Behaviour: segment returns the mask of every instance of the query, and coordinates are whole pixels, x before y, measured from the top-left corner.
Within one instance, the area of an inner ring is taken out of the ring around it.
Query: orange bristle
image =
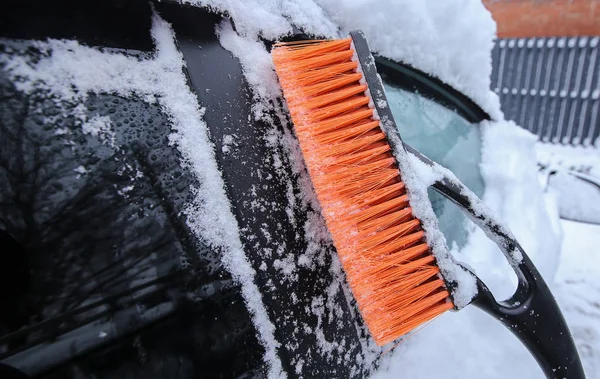
[[[327,224],[363,318],[377,344],[384,345],[454,307],[430,249],[426,244],[421,222],[413,216],[406,190],[397,164],[378,121],[373,118],[373,109],[369,107],[369,98],[365,93],[367,86],[360,83],[363,75],[357,70],[359,63],[353,60],[352,38],[339,40],[277,43],[271,53],[309,172]]]

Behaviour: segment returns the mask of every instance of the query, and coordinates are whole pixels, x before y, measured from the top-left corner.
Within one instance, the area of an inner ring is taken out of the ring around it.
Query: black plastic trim
[[[89,0],[85,1],[73,0],[48,1],[40,0],[6,0],[2,5],[0,15],[0,37],[12,39],[42,40],[51,39],[75,39],[84,44],[94,46],[152,51],[155,47],[150,34],[152,12],[150,3],[146,0]]]
[[[479,106],[472,100],[462,93],[437,78],[425,73],[406,64],[397,62],[381,56],[375,56],[375,61],[378,71],[385,80],[408,91],[418,93],[456,112],[468,121],[472,123],[478,123],[484,120],[489,120],[490,116]]]

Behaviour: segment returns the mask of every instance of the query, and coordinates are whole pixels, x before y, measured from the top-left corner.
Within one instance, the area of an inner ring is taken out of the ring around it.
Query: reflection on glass
[[[412,146],[431,159],[451,170],[466,185],[479,196],[483,195],[484,184],[480,174],[479,165],[481,161],[481,142],[480,129],[467,121],[455,112],[416,93],[409,92],[384,82],[389,104],[404,142]],[[435,212],[439,219],[440,228],[446,237],[449,247],[455,243],[459,246],[463,246],[466,242],[467,232],[466,218],[459,209],[431,188],[429,194]]]

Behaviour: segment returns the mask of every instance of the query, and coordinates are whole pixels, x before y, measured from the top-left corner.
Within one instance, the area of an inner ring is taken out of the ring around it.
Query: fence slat
[[[539,140],[572,145],[588,145],[596,143],[600,133],[600,42],[600,37],[559,37],[512,39],[497,39],[492,55],[493,59],[492,90],[498,94],[505,117],[515,121],[524,128],[537,135]]]

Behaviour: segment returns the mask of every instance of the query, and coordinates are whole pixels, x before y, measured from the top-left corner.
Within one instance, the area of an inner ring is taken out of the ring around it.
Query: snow
[[[72,171],[79,173],[78,174],[82,175],[86,173],[87,173],[87,171],[85,167],[81,165],[79,166]]]
[[[265,1],[255,0],[234,1],[222,0],[177,0],[181,3],[199,6],[208,7],[219,12],[226,13],[233,21],[238,32],[244,37],[249,37],[256,40],[260,37],[273,40],[292,33],[295,25],[319,36],[334,37],[337,33],[337,26],[325,17],[323,10],[313,1],[293,0],[269,0]]]
[[[600,255],[598,249],[600,245],[600,226],[568,221],[561,221],[564,233],[560,263],[555,279],[554,292],[572,332],[584,366],[588,379],[600,379],[600,283],[598,279],[600,275]]]
[[[252,89],[254,117],[273,125],[273,117],[286,124],[286,115],[278,100],[280,92],[268,52],[260,38],[275,39],[293,32],[295,26],[312,35],[339,37],[356,28],[364,31],[374,52],[406,63],[435,76],[469,96],[497,121],[482,123],[483,142],[481,170],[486,184],[484,203],[512,231],[555,292],[573,332],[590,379],[600,378],[600,318],[599,256],[594,250],[600,243],[600,228],[558,220],[556,191],[544,194],[537,178],[536,162],[567,167],[598,176],[600,156],[595,148],[583,150],[536,145],[535,137],[503,118],[497,97],[490,89],[491,51],[496,25],[479,0],[366,1],[362,0],[271,1],[179,0],[184,3],[208,7],[229,14],[234,24],[225,19],[217,28],[220,43],[241,61],[245,77]],[[74,41],[51,41],[34,43],[48,57],[32,63],[24,56],[3,63],[20,90],[27,93],[42,87],[61,102],[82,102],[89,93],[115,92],[123,96],[137,96],[149,102],[158,102],[173,121],[172,141],[184,155],[184,165],[197,175],[202,186],[195,189],[196,199],[185,212],[195,234],[223,250],[224,264],[241,286],[265,351],[269,377],[285,376],[277,354],[274,321],[269,319],[253,279],[255,274],[243,252],[237,223],[231,211],[202,116],[204,111],[188,88],[182,70],[185,64],[175,45],[170,26],[155,15],[152,32],[158,50],[152,57],[139,59],[82,46]],[[383,355],[375,378],[455,378],[476,377],[493,378],[516,377],[541,378],[543,374],[524,347],[499,323],[472,306],[457,312],[448,312],[404,339],[394,351]],[[287,208],[300,204],[307,213],[307,221],[298,227],[310,244],[299,257],[281,254],[276,263],[280,281],[293,280],[296,265],[306,269],[323,263],[324,245],[331,243],[294,136],[289,130],[273,128],[264,135],[275,151],[281,147],[287,155],[302,189],[299,194],[289,191]],[[467,263],[500,300],[511,295],[517,281],[506,258],[481,230],[473,229],[467,247],[452,250],[453,258]],[[319,348],[323,354],[348,348],[342,336],[330,341],[319,327],[325,315],[337,314],[328,300],[340,291],[348,299],[352,296],[344,283],[339,262],[335,257],[329,269],[335,279],[324,293],[314,295],[309,312],[318,319],[312,330],[318,337]],[[424,188],[440,175],[411,157],[402,168],[412,186],[411,199],[419,216],[436,229]],[[111,144],[110,118],[81,119],[83,130]],[[362,346],[364,356],[348,357],[343,364],[372,363],[381,353],[369,340]],[[464,285],[465,292],[456,296],[460,304],[466,304],[474,294],[472,286]],[[300,357],[291,363],[297,373],[310,363],[308,357]],[[221,151],[229,154],[236,136],[226,136]],[[443,250],[443,236],[427,233],[432,244]],[[88,171],[82,166],[75,171],[82,175]],[[595,90],[591,98],[599,98],[600,91]],[[439,256],[451,257],[444,249]]]
[[[406,63],[438,78],[463,92],[481,106],[492,118],[502,120],[498,96],[489,90],[491,82],[491,51],[497,28],[489,12],[479,0],[454,0],[450,1],[428,0],[413,1],[409,0],[383,1],[353,0],[344,1],[334,0],[277,0],[261,1],[255,0],[237,1],[215,0],[178,0],[182,3],[207,7],[225,13],[231,17],[236,30],[248,43],[257,42],[262,38],[274,40],[293,33],[295,27],[308,34],[321,38],[333,38],[345,36],[352,30],[360,29],[366,34],[372,51],[389,58]],[[247,75],[251,84],[253,75]]]
[[[254,39],[240,36],[234,31],[232,23],[228,20],[223,20],[219,25],[216,30],[220,42],[223,47],[231,52],[239,59],[243,69],[246,80],[253,90],[254,101],[253,108],[255,118],[260,119],[264,113],[269,111],[269,101],[273,101],[282,93],[274,71],[270,54],[266,49],[263,43]]]
[[[253,319],[259,338],[265,350],[264,360],[268,368],[268,378],[285,377],[277,352],[279,345],[274,336],[275,327],[268,317],[258,288],[254,282],[255,273],[245,256],[240,240],[238,226],[225,193],[224,184],[214,157],[214,148],[209,140],[207,126],[202,120],[204,110],[200,108],[196,96],[189,90],[183,70],[185,63],[175,44],[173,32],[169,24],[155,14],[151,33],[156,45],[156,53],[147,59],[139,59],[84,46],[75,41],[63,40],[51,40],[33,43],[43,54],[43,58],[35,62],[28,59],[27,55],[17,55],[7,59],[5,55],[0,55],[1,62],[17,89],[26,93],[41,89],[49,94],[59,107],[65,104],[82,103],[90,93],[114,93],[124,96],[136,96],[149,102],[158,102],[171,120],[173,132],[170,137],[170,142],[176,145],[184,158],[182,165],[190,169],[198,178],[201,186],[193,189],[196,198],[186,209],[187,222],[197,237],[222,252],[223,263],[237,282],[241,284],[242,294]],[[90,121],[80,120],[85,131],[99,136],[110,135],[110,122],[105,119],[94,118]],[[81,109],[76,106],[76,117],[81,117]],[[85,168],[78,168],[77,172],[82,174],[86,172]]]
[[[586,147],[544,143],[538,142],[536,147],[537,155],[537,159],[540,164],[550,169],[564,169],[571,170],[595,176],[600,178],[600,145],[595,147],[591,146]]]
[[[504,121],[497,96],[490,91],[491,50],[495,32],[495,23],[479,1],[398,1],[393,4],[385,2],[352,1],[344,2],[323,0],[318,2],[325,12],[341,29],[339,37],[356,28],[364,31],[373,50],[387,57],[405,62],[436,76],[468,95],[497,121],[483,123],[483,145],[481,170],[487,187],[483,202],[515,235],[545,277],[551,281],[557,268],[561,233],[555,201],[550,194],[544,198],[537,176],[535,138],[512,123]],[[428,378],[433,377],[539,377],[541,372],[527,351],[503,326],[473,307],[467,307],[458,313],[449,312],[405,339],[393,353],[385,355],[376,377]],[[248,27],[243,25],[235,3],[221,2],[219,6],[230,14],[238,34],[226,20],[218,28],[221,44],[239,58],[246,78],[253,89],[255,117],[269,120],[266,110],[280,111],[275,104],[279,92],[266,51],[258,37],[270,35],[256,25],[268,25],[268,19],[259,7],[251,14],[254,18]],[[467,263],[489,286],[499,299],[509,297],[515,289],[516,278],[507,259],[482,231],[474,228],[466,248],[452,251],[456,259]],[[435,230],[435,221],[429,217],[423,187],[436,178],[436,174],[414,162],[412,169],[409,164],[400,168],[414,179],[410,202],[424,204],[419,215],[433,225],[430,229]],[[298,173],[305,171],[294,136],[273,131],[267,138],[276,146],[281,143],[286,146]],[[318,249],[302,255],[297,262],[301,265],[318,264]],[[303,183],[303,199],[318,210],[310,183]],[[442,249],[443,236],[428,233],[428,238]],[[317,315],[322,315],[319,298],[314,297],[313,308]],[[324,235],[322,220],[317,216],[313,225]],[[474,293],[472,289],[458,300],[466,304]],[[300,19],[294,22],[306,32],[311,33],[310,25],[302,25]],[[333,342],[319,338],[321,347],[331,347]],[[285,29],[281,23],[273,36]],[[269,1],[267,8],[279,12]],[[517,255],[510,257],[513,263],[521,258]],[[317,242],[316,236],[307,235],[308,239]],[[433,366],[422,362],[441,362]]]
[[[224,135],[223,137],[223,141],[222,145],[221,150],[224,154],[230,154],[232,145],[236,145],[236,136],[234,135]]]
[[[82,130],[86,134],[90,134],[98,139],[114,148],[116,136],[111,130],[111,122],[110,117],[106,116],[101,116],[97,115],[89,120],[88,120],[81,125]]]
[[[374,2],[362,0],[341,1],[335,0],[317,0],[332,20],[339,25],[344,35],[355,29],[360,29],[365,33],[372,51],[389,58],[403,62],[435,76],[463,92],[470,97],[495,119],[501,119],[498,97],[490,91],[491,53],[496,27],[491,15],[479,0],[456,0],[450,1],[428,0],[413,1],[407,0]]]

